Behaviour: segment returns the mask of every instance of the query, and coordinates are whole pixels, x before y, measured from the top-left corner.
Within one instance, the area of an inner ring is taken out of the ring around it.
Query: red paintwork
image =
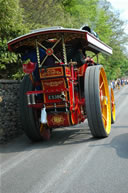
[[[26,73],[30,74],[35,70],[36,64],[32,62],[30,62],[26,64],[23,64],[23,71]]]
[[[53,53],[53,49],[49,48],[46,50],[46,54],[49,56],[51,56]]]
[[[63,112],[64,113],[61,112],[59,113],[48,113],[47,117],[48,123],[47,122],[48,126],[49,127],[54,128],[55,127],[70,126],[71,124],[70,118],[69,115],[70,117],[69,113]]]
[[[49,70],[45,72],[43,68],[40,72],[40,77],[44,77],[41,81],[42,86],[42,90],[30,91],[29,91],[25,94],[30,95],[34,94],[36,97],[40,94],[43,94],[43,100],[41,101],[37,99],[35,104],[29,104],[29,108],[30,107],[38,109],[42,109],[45,104],[47,110],[48,109],[52,109],[61,108],[65,108],[65,105],[67,105],[67,113],[66,111],[59,113],[61,112],[49,112],[47,115],[48,126],[51,127],[56,127],[74,125],[84,121],[87,115],[83,113],[85,105],[85,99],[80,97],[78,90],[75,89],[78,83],[78,76],[84,76],[87,66],[87,64],[83,65],[83,66],[76,70],[72,64],[70,68],[68,67],[63,68],[61,66],[49,68]],[[63,92],[65,96],[65,100],[63,102],[62,98],[58,98],[62,95]],[[64,72],[65,69],[65,74]],[[55,106],[56,103],[56,108]]]

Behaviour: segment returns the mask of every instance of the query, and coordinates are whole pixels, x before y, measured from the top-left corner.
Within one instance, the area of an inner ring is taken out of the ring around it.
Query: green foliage
[[[7,44],[8,40],[9,40],[27,32],[28,31],[24,24],[23,23],[22,9],[19,6],[19,0],[0,0],[0,78],[11,78],[13,73],[16,71],[15,65],[16,67],[18,60],[18,56],[15,54],[8,51]]]
[[[20,66],[17,71],[17,72],[13,74],[11,78],[15,80],[22,79],[24,77],[25,73],[23,71],[22,67]]]
[[[12,70],[11,71],[10,67],[17,62],[17,55],[14,53],[8,51],[7,44],[7,39],[3,39],[3,41],[0,37],[0,78],[8,78],[8,77]]]
[[[5,37],[8,40],[17,36],[18,35],[22,34],[26,31],[23,24],[22,10],[19,6],[19,0],[0,0],[0,29],[1,39],[3,40]]]
[[[60,2],[62,1],[52,0],[47,1],[45,0],[40,0],[34,1],[36,0],[31,0],[23,1],[25,0],[20,0],[20,3],[21,5],[24,9],[24,13],[25,23],[32,29],[38,28],[41,27],[56,26],[60,25],[65,26],[67,22],[68,23],[68,26],[70,22],[71,25],[70,19],[68,16],[68,14],[65,14],[65,11],[62,3]]]
[[[23,76],[19,56],[16,56],[14,53],[8,52],[7,45],[7,41],[14,38],[19,36],[33,29],[46,27],[53,26],[60,26],[72,28],[79,28],[83,25],[89,25],[93,30],[97,32],[101,40],[113,48],[113,55],[111,56],[99,55],[99,63],[104,65],[107,75],[109,79],[115,79],[119,77],[124,76],[128,73],[128,54],[124,45],[128,42],[128,36],[124,32],[126,22],[122,21],[120,18],[119,12],[115,11],[107,0],[43,0],[0,0],[0,78],[12,78],[16,79]]]
[[[10,62],[11,63],[15,63],[17,60],[17,55],[14,54],[16,53],[8,52],[7,47],[7,40],[6,39],[2,40],[1,39],[0,37],[0,55],[1,55],[0,59],[0,63],[3,67],[0,66],[0,69],[6,69],[6,64]]]

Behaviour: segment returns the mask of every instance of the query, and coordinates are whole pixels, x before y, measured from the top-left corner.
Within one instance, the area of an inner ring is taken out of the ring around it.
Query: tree
[[[25,31],[25,29],[23,23],[22,10],[19,6],[19,0],[0,0],[0,30],[1,38],[2,40],[6,38],[8,40],[24,33]]]
[[[20,67],[15,68],[17,61],[17,57],[15,54],[7,52],[7,41],[20,35],[25,33],[29,30],[46,27],[56,26],[60,26],[72,28],[79,28],[83,25],[89,25],[92,29],[98,33],[100,39],[107,44],[113,48],[113,56],[109,57],[100,54],[100,63],[103,64],[110,79],[114,77],[125,75],[125,71],[128,71],[128,60],[126,52],[125,46],[128,41],[128,35],[124,33],[125,22],[121,20],[119,16],[119,12],[115,11],[107,0],[48,0],[50,1],[44,0],[0,0],[0,68],[3,76],[3,70],[6,69],[7,75],[11,76],[16,73],[16,71]]]
[[[8,52],[7,43],[7,41],[20,35],[26,32],[27,30],[23,23],[22,10],[19,6],[19,0],[0,0],[0,73],[0,78],[6,78],[12,74],[16,71],[16,67],[14,67],[14,65],[17,61],[17,56],[13,53]]]
[[[39,28],[40,27],[44,27],[62,25],[63,27],[63,24],[70,23],[71,26],[71,24],[70,19],[68,19],[68,15],[65,14],[65,12],[63,4],[62,5],[61,1],[53,0],[48,0],[50,1],[44,0],[30,0],[24,1],[26,0],[20,0],[21,7],[24,8],[25,12],[24,13],[25,23],[27,23],[31,29]]]
[[[105,0],[102,0],[100,5],[101,11],[102,9],[106,16],[106,19],[103,19],[103,22],[101,22],[102,24],[105,20],[104,26],[103,24],[103,29],[107,27],[106,33],[104,30],[103,33],[102,40],[113,48],[113,55],[110,57],[108,57],[104,56],[102,62],[106,65],[104,65],[109,78],[112,79],[114,78],[115,79],[124,75],[125,73],[125,69],[127,72],[128,64],[128,58],[127,58],[124,50],[126,50],[125,47],[127,41],[128,43],[128,36],[124,31],[125,26],[125,22],[120,19],[120,15],[118,11],[114,10],[113,9],[110,3]],[[101,25],[98,25],[98,28],[101,32],[101,30],[99,27]],[[99,18],[104,18],[102,17],[101,17]]]

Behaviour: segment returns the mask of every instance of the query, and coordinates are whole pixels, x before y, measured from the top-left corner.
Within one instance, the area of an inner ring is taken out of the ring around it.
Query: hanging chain
[[[63,35],[62,40],[63,52],[64,62],[66,66],[67,64],[67,60],[66,49],[64,40],[64,36]]]
[[[36,50],[37,58],[38,66],[40,67],[41,66],[40,63],[40,57],[38,44],[37,39],[36,41]]]

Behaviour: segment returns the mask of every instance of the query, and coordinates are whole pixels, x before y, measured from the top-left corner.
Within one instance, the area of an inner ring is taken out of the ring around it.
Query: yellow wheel
[[[95,137],[103,138],[108,136],[111,130],[111,106],[109,93],[109,89],[107,80],[106,75],[104,69],[101,65],[97,65],[99,66],[92,66],[87,68],[85,75],[85,82],[84,87],[85,95],[86,111],[89,125],[92,135]]]
[[[111,106],[111,123],[113,124],[115,122],[116,116],[115,104],[114,93],[113,89],[110,87],[109,90],[110,94]]]

